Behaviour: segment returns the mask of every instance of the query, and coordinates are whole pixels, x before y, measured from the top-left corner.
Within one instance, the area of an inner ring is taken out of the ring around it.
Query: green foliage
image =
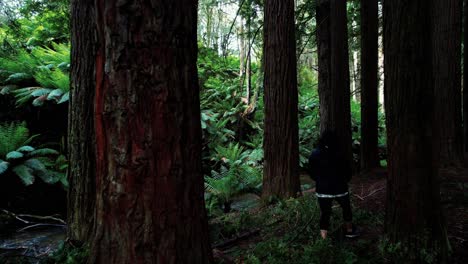
[[[69,45],[52,43],[52,48],[44,47],[35,47],[30,53],[22,49],[15,54],[0,58],[0,70],[3,74],[0,75],[0,94],[14,94],[17,100],[17,105],[23,105],[31,101],[36,106],[40,106],[46,101],[52,101],[56,103],[63,103],[68,101],[69,97],[69,87],[70,49]]]
[[[4,30],[5,34],[3,37],[0,33],[0,42],[3,42],[4,46],[8,46],[13,48],[22,47],[49,46],[52,42],[59,43],[63,43],[68,41],[70,32],[69,5],[69,0],[24,0],[19,7],[11,7],[5,6],[6,10],[4,10],[8,15],[4,24],[0,23],[0,29]]]
[[[238,234],[260,228],[260,235],[251,241],[247,247],[244,242],[242,247],[235,247],[229,250],[235,259],[242,259],[246,263],[290,263],[294,264],[315,263],[383,263],[381,255],[374,256],[373,254],[377,249],[373,243],[354,243],[343,238],[341,232],[342,228],[341,209],[333,209],[329,239],[323,241],[320,236],[319,225],[320,210],[315,197],[308,195],[297,199],[281,200],[276,204],[249,212],[244,211],[237,214],[224,215],[211,221],[212,238],[215,243],[219,240],[223,241]],[[382,226],[382,215],[374,215],[368,212],[355,209],[356,221],[359,225],[376,226]]]
[[[58,156],[59,153],[55,150],[47,148],[35,148],[29,145],[35,136],[30,136],[25,123],[0,123],[0,176],[11,172],[17,175],[26,186],[33,184],[37,176],[45,182],[51,184],[59,182],[66,187],[68,186],[65,175],[66,174],[56,168],[57,162],[63,163],[64,157],[56,160],[50,158]]]
[[[298,81],[299,91],[299,141],[300,167],[306,167],[308,162],[308,158],[315,142],[316,142],[319,136],[320,130],[319,107],[319,101],[317,87],[317,75],[306,67],[302,67],[299,71]]]
[[[0,123],[0,157],[5,157],[11,152],[17,150],[21,152],[26,150],[30,150],[32,148],[25,147],[33,140],[34,136],[30,137],[29,132],[26,126],[25,122],[19,123],[11,122],[13,123]]]
[[[205,188],[208,193],[207,198],[209,205],[223,205],[225,211],[228,211],[234,197],[247,192],[258,192],[261,185],[261,171],[258,162],[262,155],[255,151],[251,151],[245,150],[237,144],[230,143],[227,147],[218,146],[216,149],[216,155],[214,158],[217,162],[222,163],[219,171],[212,170],[211,177],[205,177]],[[215,212],[215,208],[208,207],[210,212]]]
[[[62,244],[57,251],[50,256],[44,259],[39,263],[44,264],[83,264],[87,262],[89,255],[89,246],[75,247],[63,244]]]
[[[440,250],[436,250],[427,248],[421,244],[420,245],[422,246],[415,249],[414,246],[409,246],[408,244],[401,242],[392,243],[388,238],[389,237],[385,237],[380,240],[378,247],[379,251],[384,258],[389,260],[393,263],[406,263],[404,262],[413,263],[425,263],[429,264],[434,263],[441,263],[438,259]]]

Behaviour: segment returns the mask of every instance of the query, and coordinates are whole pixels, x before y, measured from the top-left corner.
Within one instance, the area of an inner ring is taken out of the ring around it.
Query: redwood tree
[[[69,128],[68,145],[70,165],[69,164],[68,178],[70,187],[68,194],[68,239],[84,242],[88,242],[92,235],[94,222],[95,198],[95,149],[94,116],[95,70],[95,49],[96,41],[95,37],[94,0],[71,0],[71,80],[69,114]]]
[[[462,1],[458,0],[446,0],[444,1],[434,0],[433,19],[432,23],[433,31],[433,70],[434,82],[435,110],[434,112],[438,138],[437,143],[437,147],[439,155],[439,167],[449,167],[453,166],[458,167],[462,164],[463,155],[463,151],[461,91],[461,58],[462,14]]]
[[[432,48],[431,29],[432,11],[431,4],[423,0],[393,0],[384,2],[384,26],[385,78],[388,142],[388,167],[387,204],[385,228],[391,242],[401,242],[408,262],[419,262],[425,257],[422,250],[434,253],[442,253],[439,257],[444,258],[448,245],[445,226],[442,214],[440,199],[437,166],[436,144],[433,144],[434,124],[434,88],[432,62]]]
[[[361,170],[366,171],[375,168],[379,166],[378,149],[378,0],[361,0],[361,89]]]
[[[333,130],[338,134],[341,145],[350,163],[352,161],[351,142],[351,128],[349,71],[348,50],[347,21],[346,0],[318,0],[316,9],[317,31],[318,57],[318,65],[319,69],[318,86],[320,105],[320,123],[321,131],[329,130]]]
[[[296,196],[300,190],[299,173],[298,118],[298,99],[295,30],[294,5],[294,0],[265,0],[264,13],[264,85],[265,93],[264,97],[265,105],[264,150],[265,156],[263,186],[263,197],[273,196],[286,197]]]
[[[468,46],[468,18],[468,0],[464,0],[464,43],[467,43],[467,44],[464,44],[464,53],[463,51],[464,56],[463,63],[464,67],[463,74],[463,116],[464,138],[464,152],[468,152],[468,87]]]
[[[204,185],[201,167],[201,129],[198,80],[196,63],[197,55],[197,1],[178,0],[166,1],[161,0],[111,1],[97,0],[98,38],[99,46],[96,58],[96,95],[95,104],[97,167],[96,235],[91,248],[90,263],[212,263],[206,214],[204,204]]]

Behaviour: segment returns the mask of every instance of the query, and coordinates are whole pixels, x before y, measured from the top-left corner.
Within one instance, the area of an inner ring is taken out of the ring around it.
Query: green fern
[[[5,58],[0,58],[0,93],[3,94],[13,93],[16,98],[18,107],[30,102],[36,106],[41,106],[44,102],[49,101],[57,103],[63,103],[69,101],[69,86],[70,82],[69,78],[70,60],[70,46],[66,44],[52,44],[52,48],[42,47],[36,47],[30,52],[22,51]]]
[[[258,167],[257,160],[260,160],[259,156],[263,157],[263,153],[259,153],[259,151],[246,151],[239,143],[235,144],[231,143],[226,147],[220,146],[216,147],[216,155],[213,157],[224,164],[220,166],[219,171],[212,170],[211,177],[205,177],[205,188],[208,193],[212,195],[209,196],[218,200],[218,204],[229,205],[236,196],[249,192],[257,192],[261,187],[261,182],[262,180],[260,167]]]
[[[20,148],[20,147],[28,145],[35,136],[29,137],[29,131],[26,126],[25,122],[20,123],[16,122],[10,123],[0,123],[0,157],[5,157],[7,154]]]
[[[0,175],[4,173],[4,172],[8,170],[9,166],[9,162],[4,161],[0,159]]]
[[[13,167],[12,170],[15,174],[19,176],[19,177],[23,182],[26,186],[33,184],[35,178],[33,174],[33,169],[30,168],[24,165],[20,165]]]
[[[20,152],[16,151],[12,151],[10,152],[6,155],[6,159],[8,160],[12,160],[19,159],[25,156],[24,155],[24,154]]]
[[[0,123],[0,175],[10,171],[18,176],[25,185],[30,185],[34,183],[36,177],[38,177],[47,183],[52,184],[59,182],[65,187],[68,187],[65,171],[67,162],[63,156],[59,156],[58,151],[48,148],[41,148],[37,149],[29,145],[34,137],[29,137],[29,131],[26,127],[25,123],[16,123]],[[58,156],[56,160],[50,158]]]

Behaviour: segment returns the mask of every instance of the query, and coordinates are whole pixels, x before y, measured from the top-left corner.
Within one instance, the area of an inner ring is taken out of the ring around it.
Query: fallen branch
[[[376,190],[374,190],[367,195],[366,196],[362,196],[355,194],[353,194],[354,196],[363,201],[364,200],[369,197],[374,195],[380,191],[384,189],[385,189],[385,187],[381,187],[383,188],[380,188]]]
[[[36,219],[41,220],[50,220],[58,222],[64,225],[66,225],[66,222],[64,220],[51,216],[41,216],[25,214],[21,214],[17,215],[20,217],[24,217]]]
[[[18,220],[26,224],[30,224],[33,222],[30,222],[21,218],[15,214],[4,209],[2,209],[2,212],[8,215],[13,217]]]
[[[16,231],[18,232],[22,232],[29,229],[36,227],[43,226],[49,226],[60,227],[64,227],[67,225],[59,224],[45,224],[37,223],[39,224],[35,224],[28,226],[27,226]]]
[[[254,230],[246,232],[236,236],[235,237],[219,243],[214,245],[213,247],[214,249],[221,248],[225,248],[231,246],[240,240],[243,240],[248,238],[252,236],[258,235],[260,233],[260,229],[254,229]]]
[[[40,220],[49,220],[58,222],[64,225],[66,225],[66,222],[63,220],[62,219],[51,216],[41,216],[26,214],[16,214],[12,212],[2,209],[2,212],[13,217],[18,220],[26,224],[37,224],[38,222],[25,219],[23,218],[28,218]]]

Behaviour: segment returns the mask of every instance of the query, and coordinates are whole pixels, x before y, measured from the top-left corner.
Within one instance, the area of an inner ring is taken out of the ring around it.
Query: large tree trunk
[[[401,242],[409,263],[422,261],[425,256],[421,248],[434,253],[440,253],[439,260],[433,260],[438,263],[446,256],[448,244],[440,200],[437,166],[437,145],[433,143],[435,129],[433,109],[434,95],[433,71],[432,67],[431,10],[431,4],[423,0],[392,0],[384,2],[384,36],[386,107],[387,113],[388,145],[389,156],[388,163],[387,207],[385,227],[387,235],[393,243]]]
[[[463,66],[464,64],[463,71],[463,115],[464,137],[464,152],[468,152],[468,1],[466,0],[464,2],[464,53]]]
[[[434,142],[438,143],[439,163],[440,167],[457,167],[461,166],[463,157],[463,146],[461,106],[461,63],[462,7],[462,1],[458,0],[434,0],[433,19],[433,73],[434,75],[435,117],[438,139]]]
[[[68,149],[70,163],[68,174],[69,185],[68,200],[68,238],[84,242],[89,242],[93,235],[95,204],[95,158],[94,107],[95,79],[95,65],[96,33],[94,0],[71,0],[71,7],[71,83],[69,113],[69,126]]]
[[[206,214],[204,204],[204,186],[201,164],[201,129],[198,80],[196,63],[197,55],[197,1],[175,0],[106,1],[99,0],[97,9],[98,17],[98,38],[100,45],[96,59],[96,98],[97,194],[96,235],[91,248],[90,263],[212,263]]]
[[[296,196],[300,191],[299,172],[298,119],[298,102],[297,77],[294,7],[294,0],[265,0],[264,15],[264,60],[265,66],[264,85],[265,93],[264,98],[265,106],[264,150],[265,156],[263,186],[263,197],[271,196],[286,197]]]
[[[379,166],[378,147],[378,0],[361,0],[361,78],[361,170],[365,172],[375,168]]]
[[[319,79],[320,121],[320,126],[321,132],[328,131],[335,131],[339,137],[339,143],[350,163],[352,162],[351,139],[350,89],[350,80],[348,50],[347,21],[346,0],[338,0],[334,1],[326,0],[318,0],[316,9],[317,15],[317,31]]]

